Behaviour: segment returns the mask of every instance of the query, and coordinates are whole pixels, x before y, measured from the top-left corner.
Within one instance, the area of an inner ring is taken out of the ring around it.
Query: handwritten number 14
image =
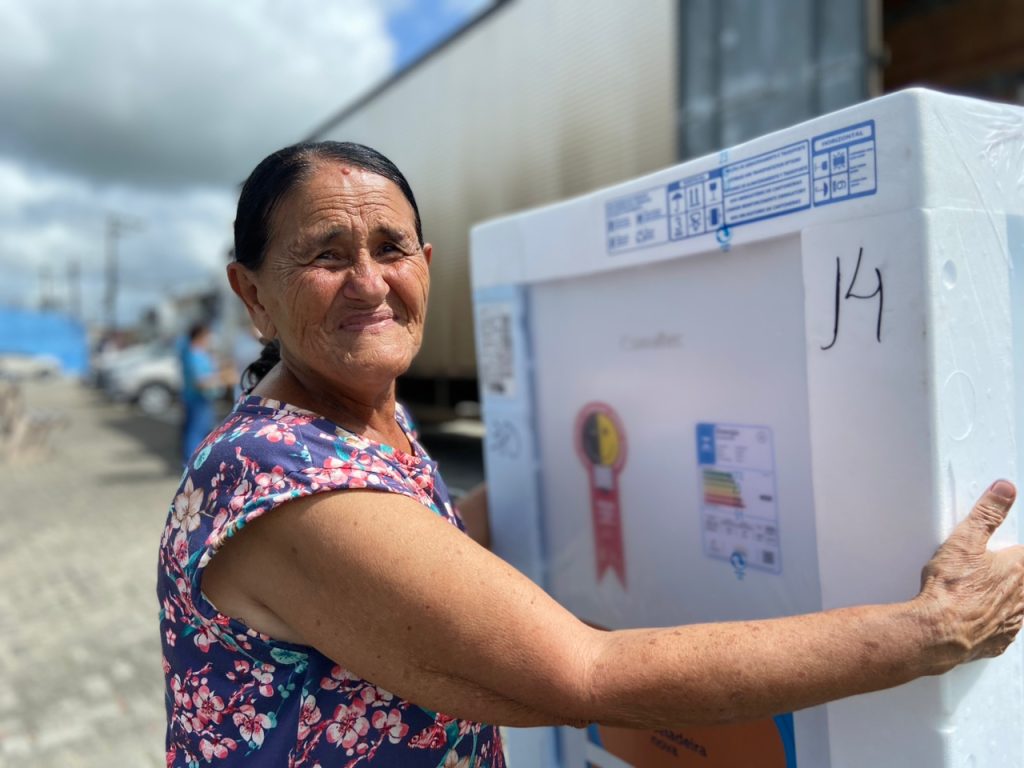
[[[858,278],[863,256],[863,248],[860,247],[853,276],[845,293],[842,292],[841,259],[836,257],[835,305],[833,338],[829,344],[820,348],[824,350],[830,350],[835,344],[838,337],[842,301],[853,299],[862,300],[870,300],[878,297],[878,309],[876,325],[876,340],[881,343],[881,327],[884,298],[883,279],[880,271],[877,267],[874,270],[877,281],[877,286],[871,294],[854,293]]]

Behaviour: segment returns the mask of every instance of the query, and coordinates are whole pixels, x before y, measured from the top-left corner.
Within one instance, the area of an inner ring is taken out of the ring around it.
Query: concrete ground
[[[141,416],[128,407],[113,405],[73,381],[46,381],[21,385],[29,407],[63,415],[65,423],[53,432],[48,451],[9,459],[2,467],[5,479],[0,497],[0,766],[163,766],[163,689],[155,594],[157,545],[179,472],[176,462],[176,428],[170,419],[163,424]]]
[[[0,461],[4,479],[0,492],[0,767],[163,766],[163,691],[155,593],[157,545],[178,478],[176,413],[155,421],[127,406],[107,403],[99,394],[71,381],[45,381],[22,385],[28,407],[64,417],[45,450]],[[468,488],[482,477],[478,440],[442,432],[425,439],[454,487]]]

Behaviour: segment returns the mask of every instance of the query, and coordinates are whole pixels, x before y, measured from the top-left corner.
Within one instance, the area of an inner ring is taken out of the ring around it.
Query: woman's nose
[[[348,298],[376,304],[381,303],[388,293],[388,286],[383,275],[383,267],[371,258],[362,258],[351,269],[343,287],[343,294]]]

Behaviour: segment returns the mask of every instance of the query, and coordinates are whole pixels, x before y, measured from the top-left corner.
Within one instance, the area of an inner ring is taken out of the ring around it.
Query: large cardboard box
[[[916,594],[920,568],[993,478],[1019,479],[1024,453],[1024,109],[916,90],[886,96],[591,195],[480,225],[472,233],[473,284],[495,548],[584,621],[617,628],[782,616],[856,604],[905,600]],[[973,663],[950,674],[733,729],[684,728],[654,733],[590,729],[511,734],[525,764],[577,766],[1024,766],[1024,674],[1019,643],[1000,659]],[[997,547],[1019,541],[1019,509],[995,537]]]

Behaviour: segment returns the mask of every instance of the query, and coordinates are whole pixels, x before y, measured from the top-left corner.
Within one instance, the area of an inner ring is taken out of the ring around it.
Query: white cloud
[[[237,183],[265,153],[303,137],[314,125],[389,72],[395,55],[382,7],[370,0],[209,2],[205,0],[90,1],[64,0],[0,0],[0,28],[6,32],[0,50],[0,99],[5,117],[0,123],[0,151],[67,172],[148,184]]]
[[[145,226],[120,238],[120,320],[131,323],[142,309],[170,293],[181,293],[222,278],[238,184],[268,152],[300,139],[349,100],[385,77],[394,65],[395,46],[387,31],[387,14],[397,0],[313,0],[217,2],[206,0],[0,0],[0,304],[36,305],[47,274],[59,300],[67,296],[66,274],[71,261],[81,264],[85,317],[99,320],[103,283],[105,219],[110,213],[135,217]]]
[[[56,298],[65,302],[71,294],[67,279],[69,265],[75,261],[82,269],[82,300],[85,317],[100,321],[106,246],[106,222],[109,214],[127,217],[139,225],[118,239],[120,285],[119,320],[133,323],[140,311],[168,293],[181,293],[223,279],[223,267],[230,242],[236,192],[229,188],[196,188],[185,191],[139,189],[121,185],[93,185],[82,180],[48,173],[28,172],[13,163],[0,161],[0,270],[0,304],[35,306],[46,289],[55,289]]]

